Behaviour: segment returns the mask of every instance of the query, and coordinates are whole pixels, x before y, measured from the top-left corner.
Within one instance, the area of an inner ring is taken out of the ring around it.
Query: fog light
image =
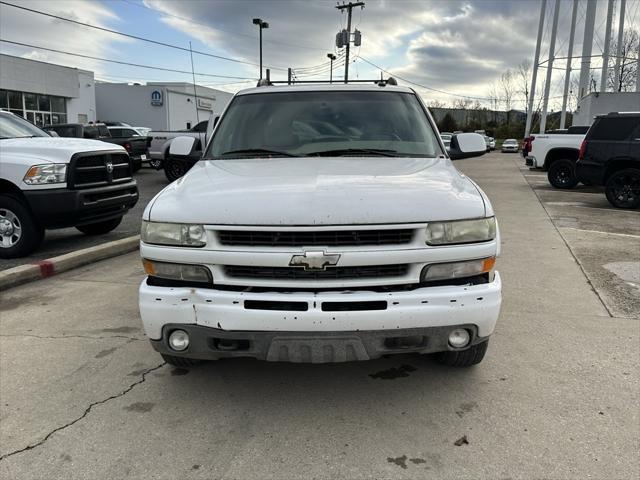
[[[469,332],[465,329],[457,329],[452,331],[449,335],[449,343],[451,347],[457,348],[461,348],[466,346],[469,344],[470,338]]]
[[[174,330],[169,337],[169,344],[172,349],[178,351],[183,351],[188,347],[189,343],[189,337],[186,331],[180,330]]]

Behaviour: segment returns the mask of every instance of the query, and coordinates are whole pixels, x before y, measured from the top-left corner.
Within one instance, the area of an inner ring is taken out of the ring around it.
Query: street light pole
[[[256,24],[259,28],[259,53],[260,73],[259,77],[261,81],[263,77],[262,74],[263,70],[262,49],[262,30],[268,28],[269,28],[269,24],[261,19],[259,18],[254,18],[252,21],[255,26]]]
[[[332,83],[333,62],[337,58],[335,54],[330,53],[326,55],[330,60],[330,83]]]

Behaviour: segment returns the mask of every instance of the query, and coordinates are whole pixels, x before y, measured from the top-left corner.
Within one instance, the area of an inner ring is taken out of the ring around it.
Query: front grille
[[[354,230],[332,231],[230,231],[222,230],[218,232],[220,244],[234,246],[255,246],[288,247],[331,246],[352,246],[375,245],[405,244],[411,242],[414,231],[410,229],[380,229],[376,230]]]
[[[398,264],[394,265],[363,266],[345,267],[330,267],[325,270],[305,270],[299,267],[268,267],[246,266],[224,266],[226,275],[230,277],[250,279],[305,280],[332,280],[399,277],[406,275],[408,268],[408,264]]]
[[[76,155],[72,160],[69,173],[69,187],[79,189],[97,187],[128,182],[133,178],[128,154],[122,153],[103,153],[97,154],[87,153]]]

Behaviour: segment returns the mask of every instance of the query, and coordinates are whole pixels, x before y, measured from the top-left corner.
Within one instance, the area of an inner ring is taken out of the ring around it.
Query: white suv
[[[498,228],[490,201],[475,183],[455,169],[449,159],[479,156],[487,150],[482,136],[475,134],[453,135],[448,156],[434,122],[419,96],[412,89],[395,86],[389,81],[363,85],[263,86],[238,92],[223,114],[200,160],[186,176],[168,186],[149,203],[143,216],[141,250],[147,276],[140,286],[139,306],[146,334],[168,363],[179,366],[225,357],[254,357],[262,360],[321,363],[371,359],[400,352],[435,353],[444,364],[468,366],[481,362],[500,313],[501,281],[493,267],[500,248]],[[172,143],[171,154],[189,155],[194,138],[179,138]]]

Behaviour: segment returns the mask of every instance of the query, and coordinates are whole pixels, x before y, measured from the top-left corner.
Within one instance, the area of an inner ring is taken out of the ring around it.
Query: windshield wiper
[[[221,154],[219,158],[228,155],[248,155],[255,156],[266,155],[273,156],[292,157],[297,156],[286,152],[277,151],[265,149],[239,149],[225,152]]]
[[[384,149],[367,149],[351,148],[349,149],[339,149],[319,151],[307,153],[306,156],[343,156],[356,154],[377,155],[377,156],[394,157],[398,156],[398,152],[396,150]]]

